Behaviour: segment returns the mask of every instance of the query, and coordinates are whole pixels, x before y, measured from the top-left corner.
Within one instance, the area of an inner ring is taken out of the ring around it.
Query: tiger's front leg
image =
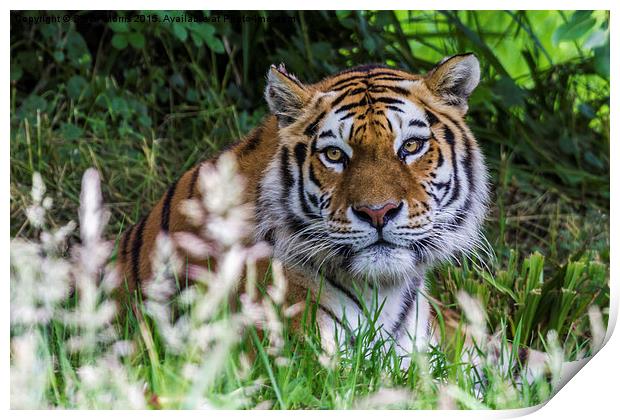
[[[412,352],[428,351],[430,306],[426,298],[422,283],[419,279],[406,282],[401,285],[383,289],[379,291],[366,286],[365,290],[352,290],[334,278],[318,277],[302,270],[288,269],[286,273],[289,287],[288,294],[289,305],[310,299],[310,303],[316,307],[316,320],[323,350],[328,354],[332,355],[339,351],[356,345],[357,341],[370,330],[374,332],[371,345],[379,341],[387,353],[391,347],[402,360],[401,366],[408,367]],[[299,330],[302,325],[303,314],[298,314],[293,321],[293,328]],[[311,318],[306,311],[306,323]]]

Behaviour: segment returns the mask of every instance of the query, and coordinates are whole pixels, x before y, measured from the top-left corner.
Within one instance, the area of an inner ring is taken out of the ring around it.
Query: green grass
[[[431,298],[440,314],[442,307],[458,311],[456,293],[463,290],[483,302],[490,332],[499,331],[501,341],[547,350],[547,332],[554,329],[567,360],[589,355],[592,335],[587,312],[591,305],[601,307],[606,324],[609,293],[609,77],[601,68],[601,47],[584,47],[593,32],[606,29],[607,13],[575,17],[569,12],[497,12],[480,13],[390,12],[302,14],[294,26],[272,30],[265,26],[216,29],[213,36],[230,44],[231,51],[225,53],[207,36],[195,50],[180,40],[182,30],[153,26],[103,27],[96,35],[74,25],[30,28],[16,23],[11,35],[11,237],[34,239],[41,232],[27,223],[24,209],[31,204],[32,173],[40,172],[54,203],[47,219],[51,230],[76,217],[82,173],[93,166],[102,174],[104,199],[112,213],[104,237],[117,240],[123,228],[135,222],[158,200],[171,182],[192,165],[216,154],[259,122],[266,112],[261,97],[263,75],[270,63],[286,58],[287,66],[304,79],[312,80],[349,65],[374,61],[385,62],[416,71],[425,70],[440,56],[473,49],[483,62],[483,81],[471,100],[468,121],[490,163],[493,203],[485,228],[490,252],[435,268],[427,276]],[[287,335],[279,355],[269,354],[269,343],[250,328],[241,343],[233,344],[214,381],[201,385],[182,376],[187,361],[200,362],[198,353],[172,353],[165,345],[154,322],[147,317],[143,323],[131,317],[116,326],[119,338],[135,343],[135,352],[120,359],[130,380],[145,383],[149,407],[176,408],[192,406],[188,396],[208,396],[212,405],[227,407],[252,407],[265,400],[275,408],[349,408],[372,403],[364,398],[389,387],[408,393],[407,408],[435,408],[452,402],[462,408],[531,406],[551,396],[551,388],[545,381],[516,389],[491,370],[479,396],[470,368],[460,361],[461,342],[448,339],[404,372],[393,354],[372,343],[373,328],[360,332],[358,343],[325,365],[316,332],[310,327],[302,337]],[[101,352],[71,354],[65,341],[76,332],[57,319],[36,330],[43,341],[39,347],[52,361],[43,393],[45,403],[61,407],[103,407],[101,390],[86,388],[91,398],[78,404],[68,390],[80,387],[79,367],[101,359]],[[140,48],[139,35],[124,50],[112,46],[114,34],[142,33],[146,45]],[[248,370],[240,355],[251,348],[255,356]],[[11,331],[12,342],[26,331],[15,325]],[[585,33],[566,32],[571,27],[592,25]],[[223,307],[217,319],[226,320],[231,314]],[[186,26],[189,40],[195,27]],[[74,297],[62,305],[76,305]],[[77,233],[68,242],[79,243]]]

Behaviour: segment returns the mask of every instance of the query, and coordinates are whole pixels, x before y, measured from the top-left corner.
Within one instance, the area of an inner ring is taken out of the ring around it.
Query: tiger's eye
[[[328,160],[335,162],[339,162],[342,158],[343,156],[343,152],[339,149],[335,147],[329,147],[325,152],[325,154]]]
[[[410,141],[406,141],[403,145],[403,150],[408,153],[410,154],[414,153],[420,148],[421,144],[421,143],[417,141],[409,140]]]

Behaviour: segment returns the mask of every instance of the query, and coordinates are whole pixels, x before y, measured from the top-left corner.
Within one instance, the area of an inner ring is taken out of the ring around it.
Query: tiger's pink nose
[[[353,213],[360,219],[367,222],[376,228],[382,228],[387,222],[395,217],[400,211],[402,207],[402,202],[398,205],[390,202],[377,206],[370,206],[366,205],[362,206],[353,206],[352,209]]]

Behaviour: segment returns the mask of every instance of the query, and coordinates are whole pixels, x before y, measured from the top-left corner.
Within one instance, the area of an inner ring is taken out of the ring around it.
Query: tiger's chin
[[[350,258],[349,271],[355,277],[365,281],[383,285],[399,285],[418,275],[424,271],[414,252],[408,249],[383,242],[366,247],[355,252]]]

